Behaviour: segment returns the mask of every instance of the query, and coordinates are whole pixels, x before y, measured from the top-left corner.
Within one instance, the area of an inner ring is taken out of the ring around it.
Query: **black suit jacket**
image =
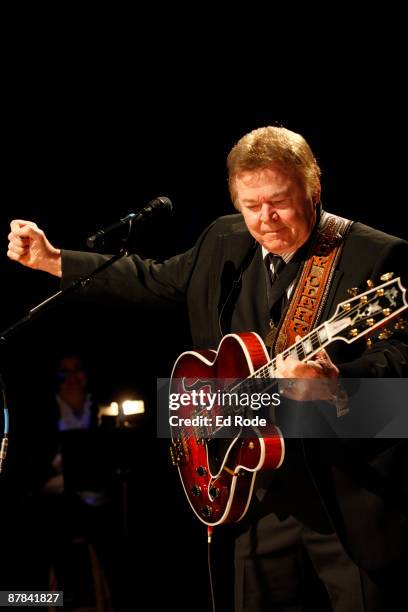
[[[265,274],[260,247],[248,232],[241,214],[220,217],[204,231],[192,249],[161,263],[133,256],[119,262],[98,277],[84,292],[91,298],[150,304],[186,303],[194,348],[216,348],[223,335],[230,332],[256,331],[264,338],[268,331],[268,310]],[[329,513],[348,550],[361,565],[368,568],[379,567],[406,553],[408,549],[408,487],[407,483],[408,463],[407,443],[396,441],[389,442],[365,440],[358,444],[344,440],[305,440],[304,453]],[[337,304],[348,297],[347,288],[358,287],[365,291],[368,278],[378,283],[382,273],[391,271],[407,280],[408,243],[357,222],[351,227],[339,259],[322,318],[326,321],[334,312]],[[408,377],[408,345],[406,336],[401,335],[376,343],[371,351],[366,351],[364,340],[349,345],[342,342],[333,343],[326,349],[344,377]],[[107,258],[103,255],[62,251],[63,285],[90,271]],[[298,264],[294,261],[288,264],[286,273],[295,276]],[[321,481],[322,463],[326,466],[325,484]]]

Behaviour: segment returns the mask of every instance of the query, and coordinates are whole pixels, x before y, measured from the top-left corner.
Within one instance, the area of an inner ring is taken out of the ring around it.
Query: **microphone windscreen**
[[[165,196],[161,196],[156,198],[151,202],[151,206],[155,208],[159,208],[165,210],[172,211],[173,207],[171,200],[167,197]]]

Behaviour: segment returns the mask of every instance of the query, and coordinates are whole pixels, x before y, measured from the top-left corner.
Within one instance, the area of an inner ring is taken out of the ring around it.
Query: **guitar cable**
[[[207,544],[208,542],[207,551],[207,559],[208,563],[209,581],[211,598],[212,608],[212,612],[216,612],[215,603],[215,598],[213,581],[213,577],[211,559],[211,547],[212,541],[213,527],[209,525],[207,527]]]
[[[9,416],[6,399],[4,383],[0,373],[0,382],[1,394],[3,403],[4,423],[4,429],[0,447],[0,474],[2,471],[3,463],[6,457],[8,444],[9,420]]]

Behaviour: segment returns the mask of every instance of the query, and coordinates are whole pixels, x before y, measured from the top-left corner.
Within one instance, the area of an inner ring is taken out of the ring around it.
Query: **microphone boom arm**
[[[125,246],[117,253],[104,262],[85,277],[80,277],[72,282],[68,287],[57,292],[49,297],[45,300],[34,307],[23,317],[2,332],[0,332],[0,343],[4,343],[10,335],[29,323],[32,319],[41,314],[46,310],[60,302],[68,295],[82,288],[85,288],[93,278],[120,259],[130,254]]]

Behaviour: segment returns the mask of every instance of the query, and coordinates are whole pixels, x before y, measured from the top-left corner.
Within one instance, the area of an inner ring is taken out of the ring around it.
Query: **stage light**
[[[98,421],[101,426],[104,423],[110,424],[116,427],[130,427],[137,424],[138,415],[145,413],[145,404],[143,400],[135,400],[127,399],[120,402],[114,401],[108,405],[99,407],[98,417]]]
[[[122,404],[123,414],[126,416],[130,415],[141,414],[145,412],[145,408],[144,401],[142,400],[125,400]]]

